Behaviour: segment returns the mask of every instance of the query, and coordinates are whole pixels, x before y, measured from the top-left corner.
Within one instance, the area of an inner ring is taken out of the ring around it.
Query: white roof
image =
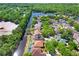
[[[16,29],[16,28],[19,26],[11,22],[7,22],[1,21],[0,24],[0,28],[2,28],[4,29],[0,29],[0,36],[4,35],[11,34],[12,30]]]

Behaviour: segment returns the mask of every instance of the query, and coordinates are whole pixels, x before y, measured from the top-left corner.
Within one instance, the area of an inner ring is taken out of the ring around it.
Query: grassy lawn
[[[29,47],[31,39],[31,36],[29,35],[27,35],[27,40],[25,48],[24,53],[23,55],[28,52]]]

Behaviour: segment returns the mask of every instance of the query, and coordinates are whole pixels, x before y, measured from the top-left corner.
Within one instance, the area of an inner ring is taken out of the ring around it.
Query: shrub
[[[69,41],[71,38],[72,40],[72,31],[69,29],[65,29],[67,30],[63,32],[61,36],[61,38],[63,38]]]
[[[50,36],[55,35],[55,32],[53,28],[49,27],[43,27],[42,32],[43,36],[46,37]]]
[[[32,56],[32,53],[28,52],[23,55],[25,56]]]
[[[69,43],[69,48],[70,50],[74,50],[77,49],[77,45],[72,41],[74,40],[70,40]]]
[[[37,18],[35,17],[33,17],[32,22],[32,27],[34,27],[34,26],[37,22]]]
[[[55,54],[55,48],[57,47],[58,43],[55,39],[52,39],[45,42],[45,47],[48,52],[49,50],[49,53],[54,54]]]
[[[60,44],[59,42],[57,47],[60,53],[64,56],[70,56],[71,54],[71,50],[67,49],[64,43],[60,42]]]
[[[68,18],[67,21],[67,23],[71,25],[72,27],[74,23],[74,21],[73,20]]]
[[[75,22],[73,26],[74,26],[75,30],[77,30],[79,33],[79,24]]]

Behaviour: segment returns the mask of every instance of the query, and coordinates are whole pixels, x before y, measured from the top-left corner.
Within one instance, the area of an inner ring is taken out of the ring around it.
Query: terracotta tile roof
[[[44,46],[44,41],[42,40],[36,40],[34,44],[34,47],[39,47],[39,48]]]
[[[45,54],[43,53],[41,48],[33,48],[32,51],[32,55],[35,56],[45,56]]]

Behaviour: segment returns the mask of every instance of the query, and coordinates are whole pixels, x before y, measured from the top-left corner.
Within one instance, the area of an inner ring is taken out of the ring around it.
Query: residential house
[[[40,30],[39,29],[35,29],[37,30],[34,30],[34,35],[38,34],[42,34]]]
[[[79,44],[79,32],[73,32],[73,38],[76,39],[76,40]]]
[[[42,35],[41,34],[40,29],[39,31],[38,29],[34,31],[33,38],[35,40],[39,40],[37,39],[42,40],[44,39]]]
[[[41,48],[33,48],[32,51],[32,56],[46,56],[45,52],[44,54]]]
[[[41,22],[38,22],[38,23],[34,25],[34,29],[36,29],[34,30],[39,29],[40,31],[41,27]]]
[[[42,40],[35,40],[34,45],[35,48],[40,48],[44,47],[44,41]]]
[[[0,36],[5,35],[9,35],[13,33],[11,32],[19,26],[17,25],[16,24],[11,22],[7,22],[1,21],[0,24]]]

